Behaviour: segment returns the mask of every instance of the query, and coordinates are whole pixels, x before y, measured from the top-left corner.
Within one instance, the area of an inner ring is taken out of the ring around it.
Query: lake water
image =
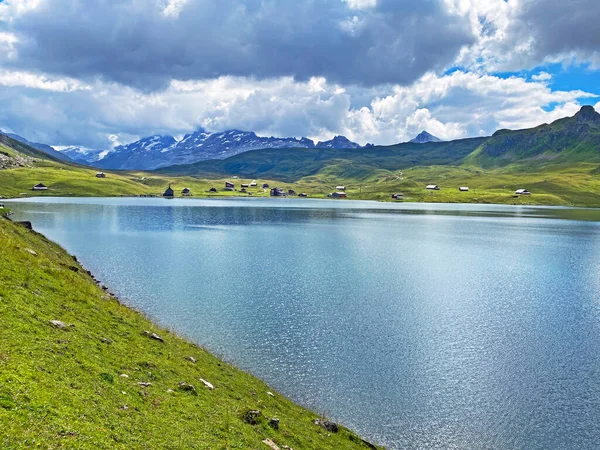
[[[144,199],[44,199],[8,202],[16,220],[32,220],[34,228],[64,246],[123,300],[259,377],[294,400],[347,425],[369,439],[396,449],[597,449],[600,444],[600,221],[600,211],[472,205],[390,204],[346,201],[283,199],[182,200]]]

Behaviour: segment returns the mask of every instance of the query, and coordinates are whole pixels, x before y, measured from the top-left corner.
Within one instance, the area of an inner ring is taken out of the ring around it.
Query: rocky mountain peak
[[[321,142],[317,143],[316,148],[351,149],[360,148],[360,145],[356,143],[351,141],[344,136],[335,136],[334,138],[328,141]]]
[[[441,142],[441,139],[440,139],[435,136],[434,136],[426,131],[422,131],[422,132],[409,142],[412,143],[422,143],[437,142]]]
[[[583,105],[580,111],[575,114],[575,118],[576,118],[578,122],[590,122],[600,124],[600,114],[595,110],[593,106],[587,105]]]

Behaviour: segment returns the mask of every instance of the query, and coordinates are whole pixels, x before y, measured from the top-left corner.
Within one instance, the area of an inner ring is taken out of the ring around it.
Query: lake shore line
[[[5,299],[0,309],[7,326],[1,331],[0,376],[0,420],[10,425],[3,430],[0,441],[10,449],[39,442],[71,448],[161,448],[178,443],[186,448],[268,448],[378,448],[343,427],[298,406],[251,375],[215,357],[202,348],[151,322],[140,313],[126,306],[63,249],[40,234],[8,219],[0,218],[0,234],[3,239],[0,267],[3,283],[0,287],[0,297]]]

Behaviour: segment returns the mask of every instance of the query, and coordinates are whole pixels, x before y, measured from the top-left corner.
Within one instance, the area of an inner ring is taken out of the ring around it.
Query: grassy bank
[[[5,219],[0,219],[0,315],[0,449],[44,448],[53,449],[257,449],[270,447],[262,441],[269,438],[281,448],[286,445],[295,449],[334,449],[371,448],[357,436],[342,427],[336,434],[312,422],[318,416],[294,404],[257,379],[221,361],[197,346],[157,327],[141,315],[125,307],[99,287],[77,262],[58,246],[38,234]],[[242,419],[248,410],[260,410],[256,425]],[[275,417],[281,421],[278,430],[269,425],[269,419]],[[201,378],[213,384],[214,390],[204,385]],[[145,331],[158,335],[163,341],[151,337]]]

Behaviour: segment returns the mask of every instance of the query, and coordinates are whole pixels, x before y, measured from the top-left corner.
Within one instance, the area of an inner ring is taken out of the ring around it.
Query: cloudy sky
[[[77,145],[101,150],[153,134],[169,134],[179,137],[200,127],[213,132],[233,128],[256,131],[259,135],[307,137],[324,140],[340,133],[360,143],[392,144],[410,139],[424,129],[444,139],[492,134],[497,128],[525,128],[575,113],[582,104],[600,105],[600,34],[597,30],[600,13],[599,0],[97,0],[0,0],[0,129],[15,132],[31,140],[59,146]]]

